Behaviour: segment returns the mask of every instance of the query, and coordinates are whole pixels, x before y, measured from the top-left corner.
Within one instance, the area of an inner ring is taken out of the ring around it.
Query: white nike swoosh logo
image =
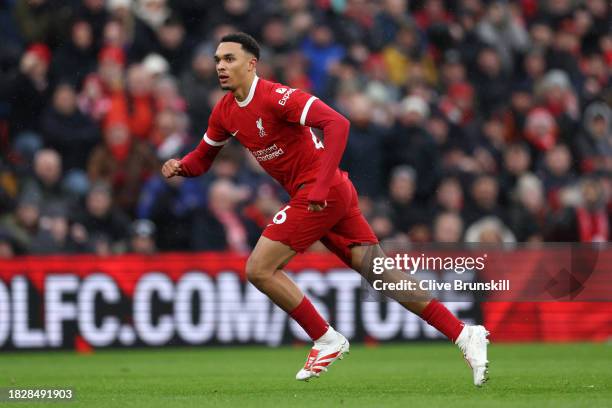
[[[235,138],[236,135],[239,131],[240,130],[236,130],[236,131],[231,133],[233,137],[234,136]]]

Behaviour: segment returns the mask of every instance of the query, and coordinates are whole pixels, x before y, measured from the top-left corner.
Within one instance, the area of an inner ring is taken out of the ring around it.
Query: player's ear
[[[249,60],[248,69],[249,72],[255,70],[258,60],[254,57]]]

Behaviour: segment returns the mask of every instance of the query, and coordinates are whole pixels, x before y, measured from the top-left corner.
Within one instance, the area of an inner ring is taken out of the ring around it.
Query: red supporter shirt
[[[346,135],[334,133],[338,126],[325,127],[338,118],[347,121],[322,102],[318,102],[315,109],[310,109],[318,98],[300,90],[262,79],[256,76],[245,100],[241,101],[236,100],[231,92],[227,93],[216,105],[209,119],[208,128],[202,140],[212,147],[220,147],[234,137],[250,151],[263,168],[293,196],[302,184],[316,182],[319,187],[317,196],[324,197],[329,187],[343,181],[347,175],[336,167],[345,145],[348,132],[348,122],[346,122]],[[326,138],[333,137],[340,140],[328,154],[333,157],[325,158],[325,147],[313,132],[310,126],[323,128]],[[191,171],[193,159],[187,156],[182,161],[187,176],[195,176],[199,171]],[[345,129],[339,129],[342,134]]]

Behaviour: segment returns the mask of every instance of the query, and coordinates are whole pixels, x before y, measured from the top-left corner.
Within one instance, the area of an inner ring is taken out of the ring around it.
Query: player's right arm
[[[218,105],[216,105],[209,119],[208,128],[201,141],[195,149],[179,160],[173,159],[166,161],[162,167],[162,173],[167,179],[175,176],[196,177],[205,173],[211,166],[218,153],[229,140],[229,134],[222,128],[219,118]]]

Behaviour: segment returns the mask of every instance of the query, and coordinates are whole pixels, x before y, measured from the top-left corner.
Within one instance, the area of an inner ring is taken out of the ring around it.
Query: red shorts
[[[316,212],[308,211],[308,203],[307,196],[313,186],[312,182],[298,190],[297,194],[274,216],[272,223],[267,226],[262,235],[272,240],[284,243],[299,253],[303,252],[314,243],[319,240],[331,251],[341,258],[349,267],[351,263],[351,247],[358,244],[376,244],[378,240],[359,209],[357,193],[351,181],[347,179],[342,182],[331,187],[326,201],[327,205],[322,211]]]

